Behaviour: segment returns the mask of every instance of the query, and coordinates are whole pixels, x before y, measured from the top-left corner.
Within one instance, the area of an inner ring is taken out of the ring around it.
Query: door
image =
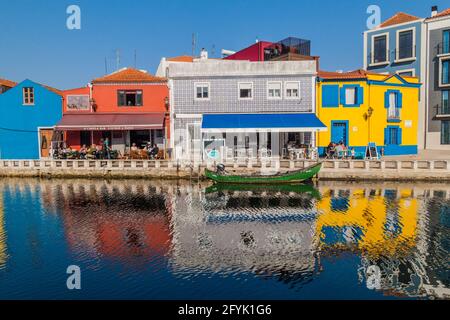
[[[51,153],[51,149],[53,133],[53,129],[41,129],[39,130],[40,140],[40,157],[42,158],[46,158],[50,157]]]
[[[338,143],[343,142],[346,146],[347,144],[348,139],[347,133],[348,135],[347,123],[345,122],[334,122],[332,123],[331,136],[331,142],[336,143]]]

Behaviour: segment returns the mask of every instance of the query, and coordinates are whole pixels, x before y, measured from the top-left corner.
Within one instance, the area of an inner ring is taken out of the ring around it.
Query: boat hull
[[[217,183],[236,184],[287,184],[300,183],[311,179],[318,174],[321,168],[321,163],[312,166],[298,171],[290,172],[284,174],[269,176],[259,176],[253,175],[249,176],[241,175],[222,175],[207,169],[205,171],[205,175],[208,179],[212,180]]]

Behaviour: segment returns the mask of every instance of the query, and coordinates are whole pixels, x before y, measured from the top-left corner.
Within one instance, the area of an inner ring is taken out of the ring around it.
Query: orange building
[[[116,72],[94,80],[86,87],[68,90],[64,91],[63,118],[56,128],[58,131],[62,132],[65,144],[73,149],[78,149],[84,145],[89,146],[94,144],[98,145],[103,140],[108,138],[111,149],[119,151],[122,155],[128,153],[133,143],[141,148],[148,143],[158,145],[160,150],[164,150],[168,146],[169,132],[169,92],[166,79],[153,76],[144,71],[131,68],[125,68]]]

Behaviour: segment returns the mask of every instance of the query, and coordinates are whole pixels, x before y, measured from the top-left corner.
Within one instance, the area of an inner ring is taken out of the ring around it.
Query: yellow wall
[[[387,205],[384,197],[382,195],[384,190],[377,190],[376,196],[368,197],[363,190],[352,190],[349,200],[349,204],[348,208],[345,212],[332,210],[332,198],[329,190],[324,190],[322,199],[318,202],[318,209],[320,213],[316,225],[316,240],[319,245],[323,247],[329,246],[324,241],[324,236],[323,231],[324,227],[330,227],[337,228],[346,226],[351,227],[361,227],[363,234],[356,244],[356,248],[364,251],[373,257],[378,257],[384,255],[397,255],[407,251],[415,245],[418,225],[418,205],[417,200],[411,196],[411,190],[399,190],[400,196],[395,202],[397,207],[399,218],[399,225],[401,225],[401,232],[394,236],[389,236],[385,231],[385,225],[387,221]],[[333,244],[332,247],[338,248],[344,246],[343,244]]]
[[[320,82],[317,83],[317,106],[316,111],[319,118],[327,127],[328,131],[318,133],[317,147],[327,147],[331,140],[331,120],[349,120],[348,128],[349,142],[349,147],[363,147],[367,146],[369,142],[373,142],[380,146],[384,146],[384,129],[389,125],[399,126],[402,130],[402,146],[417,146],[418,131],[419,88],[402,86],[395,86],[402,82],[394,76],[384,82],[387,85],[370,84],[366,81],[341,81],[343,80]],[[340,89],[343,85],[358,85],[364,88],[364,97],[363,104],[358,107],[345,107],[341,104],[337,107],[322,107],[322,85],[339,85]],[[387,110],[385,107],[385,92],[388,90],[397,90],[401,92],[403,96],[403,105],[400,113],[401,123],[388,123],[387,118]],[[387,77],[386,75],[369,75],[369,80],[381,81]],[[373,110],[371,118],[367,120],[363,117],[371,106]],[[404,77],[406,81],[417,84],[418,80],[414,77]],[[404,123],[408,120],[412,121],[412,126],[407,128]]]

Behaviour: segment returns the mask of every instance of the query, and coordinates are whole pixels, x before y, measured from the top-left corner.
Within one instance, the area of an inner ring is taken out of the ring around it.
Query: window
[[[450,67],[450,60],[441,60],[441,85],[449,85],[450,83],[450,75],[449,71]]]
[[[364,100],[364,88],[358,85],[345,85],[340,88],[340,104],[341,104],[345,107],[358,107],[363,104]]]
[[[443,91],[442,92],[442,101],[441,110],[440,114],[445,115],[449,115],[450,113],[449,95],[450,91],[449,90],[445,90]]]
[[[34,105],[34,88],[32,87],[24,87],[23,90],[23,104],[26,105]]]
[[[442,47],[443,45],[442,52],[443,54],[447,54],[450,53],[450,30],[447,30],[443,31],[443,42]]]
[[[401,31],[397,32],[397,41],[396,60],[401,60],[413,58],[415,57],[414,50],[415,52],[414,43],[414,29],[410,29],[410,30]]]
[[[89,97],[89,95],[70,95],[68,96],[67,97],[67,109],[70,111],[85,110],[89,110],[90,106]]]
[[[398,71],[397,74],[403,77],[403,76],[412,77],[414,76],[414,70],[412,69],[410,70]]]
[[[281,93],[282,89],[282,85],[281,82],[268,82],[268,91],[267,95],[268,99],[280,99],[282,98]]]
[[[387,62],[388,58],[388,48],[387,39],[388,37],[386,33],[385,35],[375,36],[373,39],[373,56],[372,63],[374,64]]]
[[[253,83],[240,83],[238,84],[239,88],[239,99],[252,99],[253,97],[253,92],[252,94],[253,88]]]
[[[402,140],[401,133],[401,129],[398,127],[389,127],[385,129],[385,144],[388,145],[400,145]]]
[[[399,95],[395,92],[390,92],[389,95],[389,99],[388,118],[391,119],[399,119],[400,117],[400,110],[398,107],[397,101],[398,97],[396,96]]]
[[[356,103],[356,98],[357,92],[356,87],[350,87],[345,89],[345,104],[348,105],[355,105]]]
[[[129,107],[142,106],[143,104],[143,94],[142,90],[119,90],[118,93],[118,106],[125,106]]]
[[[207,83],[196,83],[195,86],[195,99],[200,100],[206,99],[205,100],[209,99],[209,84]]]
[[[285,86],[286,94],[285,93],[286,99],[299,99],[300,97],[300,83],[298,82],[286,82]]]
[[[446,145],[450,144],[450,120],[446,120],[441,122],[441,144],[446,144]]]

